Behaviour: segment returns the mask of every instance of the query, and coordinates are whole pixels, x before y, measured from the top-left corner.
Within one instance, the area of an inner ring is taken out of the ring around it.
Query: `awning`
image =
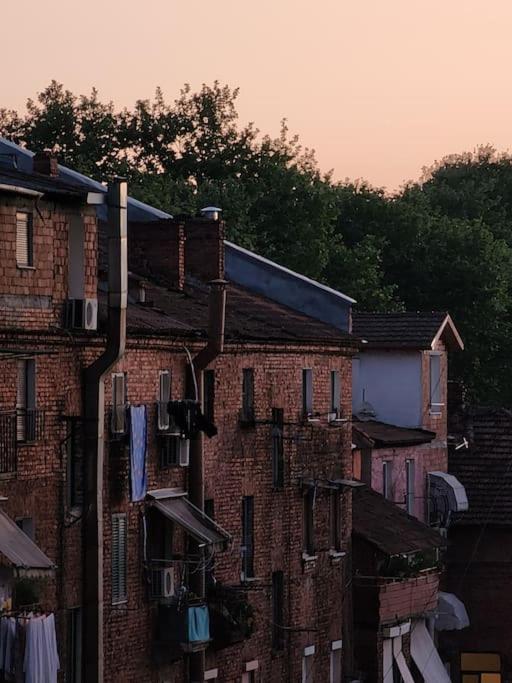
[[[12,519],[0,509],[0,552],[20,574],[32,574],[52,572],[55,568],[53,563],[31,539],[28,535],[24,533]]]
[[[163,489],[148,492],[148,496],[152,501],[152,506],[169,519],[180,526],[200,544],[210,545],[217,549],[224,549],[231,537],[227,532],[188,500],[184,492],[173,489]]]
[[[441,513],[458,512],[463,512],[468,510],[468,501],[465,489],[456,477],[447,473],[438,471],[429,472],[429,477],[430,497],[436,506],[436,510]]]
[[[425,683],[451,683],[450,678],[445,668],[432,639],[426,627],[424,620],[418,620],[413,623],[411,630],[411,640],[410,647],[412,657],[424,679]]]
[[[465,606],[459,598],[452,593],[448,593],[440,591],[438,595],[438,605],[437,618],[435,624],[435,628],[440,631],[451,630],[460,630],[469,626],[470,622]]]

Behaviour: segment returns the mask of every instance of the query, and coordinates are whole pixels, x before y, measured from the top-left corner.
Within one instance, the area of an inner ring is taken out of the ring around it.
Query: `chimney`
[[[184,225],[171,219],[167,220],[143,223],[130,222],[128,230],[129,250],[129,270],[139,275],[151,279],[151,275],[170,288],[182,291],[185,283],[185,232]]]
[[[50,150],[45,150],[42,152],[37,152],[33,158],[33,172],[56,178],[59,174],[58,167],[58,163],[57,159]]]
[[[205,282],[224,279],[224,249],[225,227],[224,222],[220,220],[219,216],[221,209],[214,207],[207,207],[201,211],[201,217],[187,220],[185,224],[185,268],[187,273]]]

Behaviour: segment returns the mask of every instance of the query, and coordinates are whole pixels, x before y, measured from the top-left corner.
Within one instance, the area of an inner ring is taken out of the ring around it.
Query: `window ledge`
[[[243,573],[240,575],[240,579],[241,583],[247,584],[249,583],[253,583],[259,580],[258,577],[253,576],[251,577],[245,577],[245,575]]]
[[[318,555],[311,555],[306,552],[302,552],[302,560],[306,563],[313,563],[318,559]]]
[[[346,556],[346,552],[334,550],[335,549],[330,549],[329,552],[329,557],[331,561],[332,564],[336,564],[340,562],[342,558]]]
[[[20,270],[36,271],[34,270],[36,270],[35,266],[29,265],[17,264],[17,268]]]

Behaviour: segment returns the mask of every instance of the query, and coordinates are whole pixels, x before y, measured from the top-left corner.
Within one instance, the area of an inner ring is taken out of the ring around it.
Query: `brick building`
[[[130,274],[123,271],[125,207],[122,193],[106,200],[111,216],[106,226],[105,188],[59,166],[47,155],[32,157],[8,144],[13,157],[0,167],[0,323],[1,421],[0,494],[7,496],[2,508],[41,548],[31,545],[33,572],[31,589],[41,607],[56,614],[62,677],[67,681],[224,681],[341,680],[341,670],[351,668],[347,623],[351,521],[351,358],[359,345],[349,333],[350,299],[224,242],[219,220],[175,221],[136,202],[128,201]],[[196,431],[185,436],[181,422],[166,411],[171,400],[177,410],[191,409],[183,400],[195,396],[194,378],[198,381],[205,419],[215,424],[218,433],[210,438]],[[17,578],[11,579],[15,609],[24,605]],[[147,446],[145,460],[135,461],[145,429]],[[298,302],[289,299],[296,291],[309,293]],[[208,609],[210,629],[204,630],[204,605]],[[116,333],[117,349],[104,358]],[[103,378],[90,379],[101,362]],[[267,297],[259,290],[265,272]],[[91,412],[92,395],[101,414]],[[235,277],[227,284],[222,281],[227,272]]]
[[[451,629],[443,632],[441,642],[445,659],[451,663],[452,680],[458,683],[470,683],[484,681],[491,683],[504,683],[512,680],[512,630],[509,605],[510,579],[512,568],[511,542],[512,522],[511,494],[512,478],[512,415],[509,410],[497,408],[468,408],[455,413],[452,429],[457,438],[450,450],[449,469],[465,486],[469,504],[468,511],[456,517],[449,531],[449,547],[447,559],[446,590],[453,591],[461,598],[467,610],[470,625],[462,630]],[[456,448],[456,443],[464,444],[463,438],[467,440],[468,448]]]

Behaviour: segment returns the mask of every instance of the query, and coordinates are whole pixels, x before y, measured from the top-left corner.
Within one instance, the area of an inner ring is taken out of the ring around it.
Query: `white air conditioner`
[[[66,302],[65,317],[65,325],[67,329],[97,330],[98,308],[98,303],[97,299],[88,298],[86,299],[70,299]]]
[[[179,465],[184,467],[189,465],[190,443],[189,439],[179,439]]]
[[[175,576],[173,567],[165,567],[167,568],[152,569],[151,582],[152,598],[172,598],[175,594]]]

